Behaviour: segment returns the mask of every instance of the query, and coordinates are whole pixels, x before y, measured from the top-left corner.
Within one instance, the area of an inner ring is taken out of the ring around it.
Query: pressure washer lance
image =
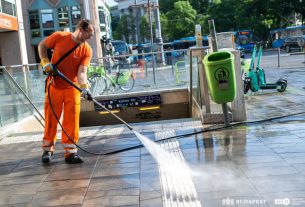
[[[84,91],[79,87],[76,85],[69,79],[58,70],[56,66],[54,66],[53,71],[53,76],[58,76],[64,80],[80,92]],[[118,116],[108,109],[103,105],[93,98],[93,100],[92,101],[98,105],[111,114],[121,122],[130,130],[134,132],[132,127],[126,122]]]

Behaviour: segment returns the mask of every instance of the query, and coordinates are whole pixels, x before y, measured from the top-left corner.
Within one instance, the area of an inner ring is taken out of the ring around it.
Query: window
[[[55,31],[53,30],[44,30],[43,32],[43,36],[45,36],[45,37],[50,35]]]
[[[1,0],[2,13],[8,14],[9,15],[16,16],[15,0]]]
[[[32,29],[39,29],[40,27],[40,23],[38,10],[34,10],[36,11],[29,11],[30,27]]]
[[[52,9],[45,9],[41,10],[42,28],[43,27],[44,28],[53,28],[54,26],[53,11]]]
[[[102,7],[98,7],[99,17],[100,24],[105,24],[105,15],[104,11]]]
[[[39,31],[32,31],[32,32],[31,34],[32,38],[36,38],[39,37],[37,38],[41,37],[41,32]]]
[[[71,15],[72,25],[77,25],[77,24],[81,19],[81,15],[80,6],[74,6],[72,7],[71,8]]]
[[[29,11],[30,28],[32,30],[31,33],[31,37],[34,38],[39,38],[41,37],[40,26],[40,21],[39,14],[38,10],[32,10],[34,11]]]
[[[62,7],[64,8],[59,8],[58,10],[58,14],[59,26],[62,27],[69,27],[69,20],[68,11],[68,7]]]

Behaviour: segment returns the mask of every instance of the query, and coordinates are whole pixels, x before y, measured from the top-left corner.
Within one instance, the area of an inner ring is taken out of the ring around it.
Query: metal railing
[[[43,125],[43,117],[41,114],[41,110],[43,109],[44,99],[44,84],[45,78],[42,74],[38,69],[38,64],[29,64],[27,65],[1,66],[0,69],[0,96],[1,96],[0,100],[1,104],[0,111],[0,126],[16,122],[24,118],[34,114],[37,119],[39,123]]]
[[[135,80],[135,84],[132,90],[128,92],[117,89],[108,91],[100,96],[106,96],[116,94],[139,92],[149,93],[158,90],[172,90],[184,88],[186,89],[190,87],[190,79],[192,82],[192,86],[191,93],[198,97],[198,58],[191,57],[191,63],[187,50],[172,50],[164,52],[165,61],[161,61],[160,56],[161,52],[136,54],[125,56],[116,56],[96,59],[92,59],[92,65],[106,67],[105,60],[111,58],[116,59],[129,58],[130,62],[126,61],[119,64],[119,71],[132,70]],[[30,64],[26,65],[0,66],[0,100],[1,104],[0,111],[0,126],[16,122],[34,114],[39,122],[43,125],[43,117],[41,113],[43,109],[45,97],[45,82],[46,76],[43,74],[39,64]],[[115,75],[117,68],[112,66],[107,73]],[[191,73],[190,68],[195,72]],[[151,61],[155,61],[154,65]],[[193,76],[190,78],[190,73]]]

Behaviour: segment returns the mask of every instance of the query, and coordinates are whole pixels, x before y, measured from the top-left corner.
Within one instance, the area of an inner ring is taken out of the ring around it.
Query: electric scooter
[[[252,92],[256,92],[260,90],[273,89],[277,89],[278,92],[283,92],[286,90],[287,84],[287,80],[282,78],[279,79],[279,80],[274,83],[266,83],[266,79],[264,69],[261,68],[260,65],[262,53],[262,47],[259,48],[258,55],[257,65],[258,66],[254,67],[254,63],[256,54],[256,45],[253,50],[252,55],[251,61],[249,69],[245,74],[244,81],[244,94],[247,94],[250,89]]]

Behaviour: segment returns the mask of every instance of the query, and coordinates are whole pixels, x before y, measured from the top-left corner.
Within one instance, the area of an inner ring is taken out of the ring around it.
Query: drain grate
[[[163,206],[170,206],[201,207],[201,204],[198,198],[196,190],[190,174],[189,175],[188,167],[185,162],[185,160],[181,150],[180,145],[177,139],[170,139],[162,141],[159,141],[168,137],[176,135],[175,130],[170,130],[172,131],[160,132],[155,133],[155,137],[156,141],[158,140],[161,147],[169,152],[171,156],[172,161],[175,162],[178,160],[182,162],[182,166],[179,166],[179,170],[177,169],[169,169],[169,166],[165,166],[164,163],[158,163],[162,193]]]

